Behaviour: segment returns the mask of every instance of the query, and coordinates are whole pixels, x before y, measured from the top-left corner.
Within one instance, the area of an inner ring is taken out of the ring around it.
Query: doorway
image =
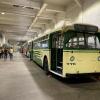
[[[64,41],[63,37],[64,38],[62,34],[57,34],[59,33],[56,34],[52,34],[51,39],[51,70],[56,72],[60,74],[62,74],[63,66],[63,39]]]

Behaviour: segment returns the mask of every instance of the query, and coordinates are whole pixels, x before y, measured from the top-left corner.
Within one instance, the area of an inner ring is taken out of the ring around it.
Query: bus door
[[[31,60],[33,60],[33,40],[31,43]]]
[[[33,42],[30,42],[29,47],[29,56],[30,60],[33,60]]]
[[[63,66],[62,68],[63,64],[63,36],[60,34],[53,34],[52,37],[51,41],[52,39],[51,44],[51,70],[56,72],[60,74],[62,74]]]

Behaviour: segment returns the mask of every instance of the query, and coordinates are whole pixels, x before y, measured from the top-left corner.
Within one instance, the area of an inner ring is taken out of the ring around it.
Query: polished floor
[[[87,79],[81,80],[82,79],[74,80],[67,80],[69,79],[64,80],[60,79],[60,78],[53,75],[52,77],[49,77],[45,75],[44,71],[33,62],[31,61],[29,61],[29,59],[23,56],[19,53],[16,53],[15,52],[13,61],[10,61],[8,58],[5,62],[2,58],[0,61],[0,100],[100,100],[100,81],[98,80]]]

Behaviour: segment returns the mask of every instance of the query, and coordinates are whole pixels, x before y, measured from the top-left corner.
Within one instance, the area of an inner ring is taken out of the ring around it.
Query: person
[[[1,47],[0,50],[0,58],[1,60],[2,51]]]
[[[4,60],[7,60],[8,51],[6,47],[4,50]]]
[[[4,50],[5,49],[1,48],[1,58],[5,57],[4,56]]]
[[[9,50],[10,61],[11,60],[13,59],[13,49],[12,46]]]

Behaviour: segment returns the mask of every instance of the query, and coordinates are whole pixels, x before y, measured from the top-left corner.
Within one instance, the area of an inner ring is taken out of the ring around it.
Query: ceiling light
[[[0,13],[3,15],[6,13],[4,12]]]

